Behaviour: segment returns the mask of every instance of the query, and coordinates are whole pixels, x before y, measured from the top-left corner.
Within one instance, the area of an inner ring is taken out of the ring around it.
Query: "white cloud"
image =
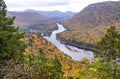
[[[92,3],[100,2],[105,1],[119,1],[117,0],[4,0],[6,3],[8,7],[8,10],[18,10],[16,11],[28,9],[43,10],[53,10],[68,11],[77,11],[77,12],[81,10],[88,5]]]

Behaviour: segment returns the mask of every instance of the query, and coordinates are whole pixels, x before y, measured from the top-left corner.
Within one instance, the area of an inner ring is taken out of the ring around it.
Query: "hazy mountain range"
[[[8,17],[12,17],[15,16],[16,18],[14,22],[15,27],[16,26],[20,26],[19,27],[21,31],[29,32],[31,30],[35,32],[41,32],[39,33],[43,32],[48,34],[47,35],[51,33],[54,29],[57,29],[56,25],[56,21],[57,22],[64,19],[69,19],[76,13],[72,12],[68,12],[52,11],[39,11],[28,9],[27,10],[20,12],[12,11],[8,11],[7,15]]]
[[[30,26],[34,27],[35,25],[35,27],[40,26],[46,26],[46,23],[48,27],[48,25],[52,25],[50,24],[60,20],[67,19],[69,19],[76,13],[72,12],[67,11],[69,12],[52,11],[39,11],[28,9],[27,10],[20,12],[12,11],[8,11],[7,16],[10,17],[15,16],[16,18],[14,24],[18,26],[23,29],[23,28],[32,27]]]
[[[69,11],[65,12],[61,12],[56,10],[54,11],[39,11],[28,9],[23,12],[34,12],[39,13],[44,16],[46,16],[52,19],[56,19],[54,20],[59,19],[57,20],[62,19],[66,19],[64,18],[69,19],[70,18],[75,14],[77,13]]]

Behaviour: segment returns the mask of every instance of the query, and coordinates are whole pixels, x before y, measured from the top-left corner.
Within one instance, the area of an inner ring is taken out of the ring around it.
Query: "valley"
[[[94,51],[96,46],[96,43],[103,37],[107,30],[110,26],[115,26],[119,32],[120,27],[119,26],[119,10],[119,6],[114,6],[116,5],[120,5],[120,3],[119,2],[115,2],[109,1],[108,2],[104,2],[93,4],[91,4],[86,7],[80,12],[76,13],[74,12],[70,12],[50,11],[40,11],[29,9],[26,10],[22,12],[10,12],[9,10],[8,15],[9,17],[16,16],[15,23],[15,25],[19,25],[21,27],[19,27],[21,32],[25,32],[27,34],[31,33],[34,34],[34,33],[40,36],[43,35],[48,41],[52,42],[55,46],[59,48],[56,41],[56,45],[55,42],[55,41],[59,40],[62,44],[74,46],[80,49],[87,51]],[[56,24],[57,22],[61,23],[65,28],[66,30],[62,32],[57,32],[59,33],[54,34],[54,36],[51,35],[54,31],[55,30],[59,29]],[[65,52],[62,48],[60,49]],[[69,50],[70,48],[66,46]],[[71,57],[75,55],[70,55]],[[78,57],[74,57],[73,59],[76,58]],[[53,37],[54,39],[54,40],[52,39]],[[81,57],[84,58],[84,56]],[[76,59],[78,60],[80,58]],[[23,18],[26,17],[25,19]],[[117,13],[114,13],[115,12]],[[48,36],[50,37],[47,37]]]
[[[83,5],[79,1],[75,0],[70,0],[70,2],[66,2],[65,0],[58,2],[54,1],[54,0],[50,2],[47,0],[46,1],[28,0],[26,4],[24,0],[16,2],[11,0],[10,2],[6,0],[7,4],[10,3],[8,7],[15,9],[14,5],[18,6],[16,10],[24,8],[24,10],[20,11],[8,11],[7,6],[4,0],[0,0],[0,79],[120,79],[120,1],[109,1],[99,2],[91,4],[85,7],[79,12],[71,12],[79,9],[73,6]],[[30,7],[29,1],[33,5]],[[23,4],[17,4],[21,2]],[[69,6],[71,3],[72,7]],[[24,7],[27,6],[27,8]],[[43,10],[38,9],[44,9]]]

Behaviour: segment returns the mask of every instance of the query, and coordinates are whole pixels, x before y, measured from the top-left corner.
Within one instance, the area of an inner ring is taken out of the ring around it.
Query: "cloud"
[[[79,12],[80,11],[85,7],[90,4],[98,2],[107,1],[119,1],[117,0],[4,0],[6,3],[8,7],[8,10],[12,10],[10,11],[17,10],[17,11],[21,10],[19,11],[27,9],[44,10],[51,11],[52,10],[67,11],[72,11]]]
[[[70,2],[67,0],[66,1],[62,0],[59,1],[55,0],[20,0],[14,1],[16,0],[11,0],[9,1],[5,0],[5,1],[8,5],[10,7],[32,7],[30,6],[35,7],[42,7],[55,6],[60,6],[69,5]]]

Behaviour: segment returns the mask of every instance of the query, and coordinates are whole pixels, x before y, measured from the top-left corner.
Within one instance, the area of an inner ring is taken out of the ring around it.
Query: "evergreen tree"
[[[117,30],[116,32],[116,28],[113,26],[111,26],[107,31],[107,32],[101,40],[101,41],[98,42],[96,48],[97,46],[96,52],[96,56],[101,58],[105,61],[112,62],[110,61],[114,61],[118,58],[120,58],[120,34]]]
[[[95,54],[96,56],[95,60],[89,69],[90,71],[90,73],[95,73],[91,76],[94,78],[94,77],[98,79],[120,79],[120,65],[116,63],[116,60],[120,58],[120,34],[116,29],[114,26],[111,26],[107,31],[107,32],[97,44],[96,46],[96,50]],[[93,75],[96,74],[97,74],[97,77]]]
[[[20,33],[18,28],[14,26],[13,27],[13,22],[15,18],[15,17],[10,18],[6,17],[7,11],[6,9],[7,7],[4,1],[2,0],[0,0],[0,60],[5,60],[3,59],[9,60],[7,59],[15,58],[19,59],[21,57],[22,53],[24,50],[26,46],[20,39],[22,39],[24,37],[24,33]]]

